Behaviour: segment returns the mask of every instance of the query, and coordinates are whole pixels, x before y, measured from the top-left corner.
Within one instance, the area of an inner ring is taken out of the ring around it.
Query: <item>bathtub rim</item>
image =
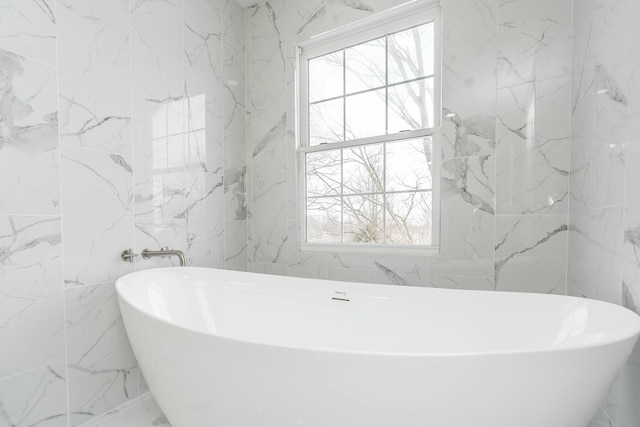
[[[440,291],[484,294],[488,292],[504,294],[534,295],[538,298],[547,298],[584,301],[591,305],[607,307],[617,310],[628,311],[627,316],[635,322],[635,329],[630,325],[615,333],[607,334],[607,338],[597,342],[581,343],[575,345],[562,347],[543,347],[520,350],[467,351],[451,352],[412,352],[357,350],[334,348],[305,346],[289,344],[276,344],[247,339],[242,339],[201,330],[166,320],[134,304],[124,296],[120,289],[124,287],[123,279],[139,275],[149,274],[149,270],[174,270],[178,269],[235,271],[217,268],[199,267],[162,267],[129,273],[117,279],[115,284],[117,297],[119,305],[124,302],[132,309],[141,314],[150,318],[154,321],[201,336],[212,337],[222,340],[226,340],[245,345],[256,345],[280,349],[351,355],[359,355],[389,357],[471,357],[495,355],[524,355],[584,350],[609,346],[631,340],[637,341],[640,334],[640,315],[626,307],[609,302],[567,295],[547,294],[524,292],[470,290],[434,288]],[[394,285],[371,283],[332,281],[324,279],[307,279],[333,283],[343,283],[347,285],[361,284],[368,286],[396,287],[401,285]],[[291,276],[273,275],[249,272],[236,272],[241,273],[271,277],[281,277],[291,279]],[[424,286],[425,290],[431,289]]]

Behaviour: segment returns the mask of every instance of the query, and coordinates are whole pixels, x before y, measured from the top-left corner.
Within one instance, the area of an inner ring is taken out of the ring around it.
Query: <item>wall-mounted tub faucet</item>
[[[181,266],[186,266],[186,260],[185,256],[183,252],[179,250],[171,250],[166,247],[164,247],[159,250],[155,251],[147,249],[142,250],[141,254],[144,259],[148,259],[152,257],[160,257],[177,256],[179,260]]]
[[[141,254],[144,259],[148,259],[154,257],[162,257],[177,256],[179,260],[181,266],[186,266],[186,258],[183,252],[179,250],[171,250],[166,247],[164,247],[157,251],[146,249],[142,250]],[[134,258],[139,254],[135,254],[132,249],[127,249],[121,253],[121,260],[128,262],[133,262]]]

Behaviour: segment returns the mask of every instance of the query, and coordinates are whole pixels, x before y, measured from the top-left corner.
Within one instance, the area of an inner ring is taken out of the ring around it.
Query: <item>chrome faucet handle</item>
[[[134,254],[133,249],[129,248],[121,253],[121,258],[123,261],[133,263],[134,259],[134,258],[139,255],[135,253]]]

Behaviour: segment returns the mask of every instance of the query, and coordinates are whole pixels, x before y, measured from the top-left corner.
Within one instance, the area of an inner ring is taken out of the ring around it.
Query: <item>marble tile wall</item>
[[[125,272],[164,265],[167,260],[139,261],[130,266],[116,259],[121,249],[167,245],[186,251],[191,264],[287,275],[415,286],[564,293],[608,300],[638,310],[640,295],[637,232],[640,222],[640,192],[634,184],[640,158],[636,99],[639,33],[633,19],[640,11],[634,0],[589,0],[574,2],[546,0],[443,0],[442,195],[441,254],[433,257],[300,252],[298,248],[294,143],[295,139],[294,44],[306,38],[401,4],[405,0],[272,0],[244,11],[234,0],[117,0],[107,7],[99,0],[0,0],[0,306],[0,343],[11,343],[13,351],[0,353],[0,425],[79,425],[124,403],[126,411],[108,412],[99,425],[129,426],[167,423],[145,394],[144,380],[127,342],[115,299],[114,281]],[[636,353],[592,426],[636,426],[640,416],[630,403],[640,392],[640,351]]]
[[[294,45],[303,39],[405,3],[401,0],[368,0],[353,2],[342,0],[272,0],[248,9],[248,50],[247,77],[249,109],[247,133],[248,251],[249,269],[256,272],[405,285],[566,293],[569,168],[570,155],[571,1],[538,0],[442,0],[442,94],[441,247],[439,257],[411,257],[305,252],[298,251],[295,163],[295,138]]]
[[[159,426],[170,427],[169,423],[150,393],[145,393],[137,398],[133,399],[125,404],[94,419],[81,427],[146,427]]]
[[[186,252],[190,265],[246,269],[245,144],[245,11],[233,0],[110,0],[1,0],[0,11],[0,349],[0,426],[77,426],[138,397],[148,390],[127,339],[117,303],[114,283],[121,275],[139,269],[168,265],[174,261],[160,259],[127,264],[118,259],[122,249],[169,246]]]
[[[638,255],[640,214],[640,188],[638,171],[640,171],[640,131],[640,29],[636,23],[640,12],[640,4],[632,0],[585,0],[574,3],[573,19],[572,110],[571,171],[568,290],[569,294],[599,299],[623,305],[640,314],[640,259]],[[593,427],[607,426],[626,427],[640,425],[640,414],[636,404],[640,396],[640,349],[637,349],[593,423]]]

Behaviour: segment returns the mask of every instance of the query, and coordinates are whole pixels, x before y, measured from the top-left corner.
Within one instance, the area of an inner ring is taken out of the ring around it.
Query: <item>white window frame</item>
[[[441,156],[440,145],[441,123],[441,34],[439,2],[430,0],[417,0],[351,24],[311,38],[297,44],[296,53],[296,162],[298,217],[298,237],[301,251],[376,253],[383,254],[388,253],[414,255],[435,255],[439,254],[440,232],[440,172]],[[432,170],[432,245],[400,245],[373,243],[307,243],[306,238],[306,178],[305,157],[306,153],[338,149],[377,143],[414,139],[428,136],[432,138],[433,161]],[[398,139],[398,133],[327,144],[321,148],[309,146],[308,93],[308,60],[378,38],[424,24],[434,22],[434,128],[402,132],[402,138]]]

